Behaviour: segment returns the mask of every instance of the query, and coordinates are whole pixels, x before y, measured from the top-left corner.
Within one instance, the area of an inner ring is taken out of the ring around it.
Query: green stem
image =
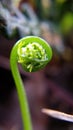
[[[10,64],[13,77],[17,88],[17,91],[19,99],[20,106],[21,112],[22,117],[23,125],[24,130],[32,130],[31,120],[30,115],[28,104],[28,103],[25,90],[21,77],[18,69],[17,62],[18,62],[17,57],[18,59],[17,54],[17,49],[18,43],[15,45],[14,46],[11,53],[10,60]]]

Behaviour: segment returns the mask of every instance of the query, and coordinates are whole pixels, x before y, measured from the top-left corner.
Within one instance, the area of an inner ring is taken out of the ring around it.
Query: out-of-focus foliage
[[[5,35],[7,39],[8,38],[11,38],[16,37],[20,38],[29,35],[34,35],[43,37],[54,49],[56,55],[57,54],[63,56],[64,60],[69,60],[70,58],[72,62],[72,59],[69,57],[72,55],[72,51],[71,48],[67,47],[64,45],[63,36],[68,35],[73,29],[73,0],[36,0],[34,3],[34,0],[28,0],[28,2],[24,0],[21,3],[21,0],[13,0],[7,1],[9,0],[1,0],[0,5],[0,31],[1,35]],[[69,52],[68,55],[68,56],[63,52]],[[71,43],[72,45],[72,42]]]
[[[42,21],[48,21],[48,26],[50,22],[51,23],[54,25],[52,26],[57,28],[56,29],[54,29],[59,31],[63,34],[67,34],[73,27],[73,0],[41,0],[37,0],[34,2],[33,0],[29,0],[29,3],[24,1],[21,5],[20,3],[20,10],[19,7],[20,0],[17,1],[17,0],[10,1],[6,0],[7,1],[3,0],[0,3],[0,20],[3,16],[3,20],[4,18],[7,25],[5,29],[6,30],[8,35],[11,36],[15,35],[16,34],[15,31],[18,31],[21,38],[22,37],[25,35],[31,35],[29,34],[36,35],[40,35],[40,31],[41,31],[40,25]],[[2,27],[2,24],[1,25]]]
[[[60,24],[61,31],[65,34],[69,33],[71,30],[72,28],[73,30],[73,14],[71,13],[66,13],[63,17]]]
[[[30,34],[35,35],[39,35],[39,30],[40,30],[38,19],[32,8],[29,4],[25,3],[21,6],[21,11],[13,4],[9,5],[12,7],[8,8],[9,6],[8,7],[3,4],[5,3],[0,3],[0,21],[2,21],[4,22],[6,26],[4,26],[3,27],[2,22],[0,22],[1,23],[0,26],[1,29],[2,27],[2,31],[0,28],[1,33],[2,33],[3,30],[3,34],[4,34],[9,37],[12,37],[17,35],[18,33],[20,37],[23,37],[27,35],[32,35]]]
[[[61,58],[61,59],[66,61],[67,62],[72,62],[73,60],[72,56],[73,54],[73,49],[72,51],[73,46],[73,42],[72,38],[73,32],[73,0],[44,0],[46,1],[42,0],[37,0],[36,3],[36,12],[41,22],[42,21],[47,21],[48,25],[50,26],[48,27],[43,26],[42,28],[44,28],[43,34],[47,41],[51,43],[54,49],[55,54],[55,58],[59,61],[60,60],[56,58]]]
[[[45,20],[49,20],[58,27],[63,34],[68,33],[68,31],[70,31],[73,27],[73,0],[44,0],[46,1],[42,0],[37,0],[36,4],[37,8],[37,13],[40,19]]]

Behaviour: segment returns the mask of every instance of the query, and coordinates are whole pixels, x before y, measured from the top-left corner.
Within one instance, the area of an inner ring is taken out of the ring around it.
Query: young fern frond
[[[22,39],[23,40],[18,41],[18,48],[17,52],[18,56],[18,62],[21,63],[25,71],[29,72],[33,72],[38,70],[44,67],[50,60],[52,56],[52,51],[50,47],[47,43],[47,42],[40,38],[33,36],[29,37],[31,36],[29,36]]]
[[[51,60],[52,56],[52,52],[51,48],[48,43],[44,40],[38,37],[34,36],[27,36],[27,37],[20,39],[14,46],[11,52],[10,59],[10,64],[12,73],[16,86],[18,94],[18,95],[20,106],[22,116],[23,126],[24,130],[32,130],[32,126],[29,109],[27,98],[24,86],[22,81],[21,78],[18,68],[17,63],[20,63],[25,71],[30,72],[34,72],[39,70],[46,66],[49,61]]]

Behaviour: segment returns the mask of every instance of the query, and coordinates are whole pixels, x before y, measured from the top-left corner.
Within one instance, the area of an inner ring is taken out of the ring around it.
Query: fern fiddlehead
[[[18,62],[21,63],[25,71],[32,72],[36,71],[44,67],[48,62],[51,58],[52,54],[52,52],[50,46],[42,39],[37,37],[31,36],[32,37],[27,37],[22,39],[22,40],[18,46],[18,53],[17,51],[18,55],[18,60],[19,58]]]
[[[34,72],[39,70],[46,66],[47,63],[51,60],[52,56],[52,52],[51,48],[46,41],[38,37],[34,36],[28,36],[26,37],[21,39],[16,43],[12,49],[10,57],[10,64],[12,73],[16,86],[19,100],[21,112],[22,117],[23,125],[24,130],[32,130],[32,126],[29,109],[27,98],[24,86],[22,81],[21,78],[18,68],[17,63],[20,63],[25,71],[30,72]]]

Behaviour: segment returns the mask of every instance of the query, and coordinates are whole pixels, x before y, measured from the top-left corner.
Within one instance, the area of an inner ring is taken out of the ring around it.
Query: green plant
[[[32,130],[32,127],[31,122],[29,109],[26,95],[25,89],[22,81],[21,78],[18,68],[17,63],[21,63],[21,64],[25,71],[29,72],[33,72],[37,71],[41,69],[51,60],[52,56],[52,52],[51,48],[47,43],[47,42],[40,38],[35,36],[27,36],[27,37],[20,39],[14,46],[11,52],[10,59],[10,63],[11,69],[14,79],[17,89],[20,105],[22,117],[24,130]]]

